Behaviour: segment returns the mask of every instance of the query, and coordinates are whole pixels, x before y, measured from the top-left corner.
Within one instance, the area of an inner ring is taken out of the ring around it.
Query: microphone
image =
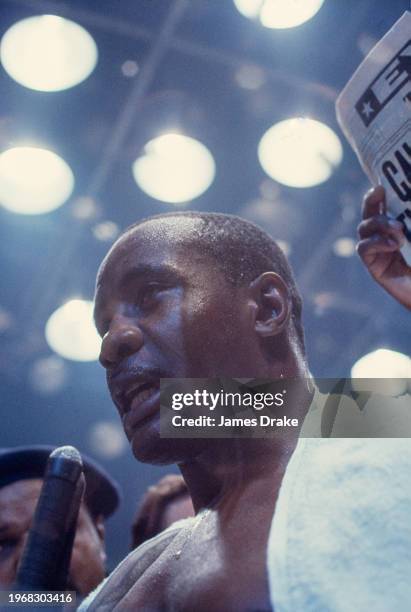
[[[78,514],[85,487],[85,481],[83,471],[83,465],[80,453],[73,446],[64,446],[56,449],[50,454],[46,467],[43,484],[26,544],[23,553],[14,588],[18,590],[51,590],[62,591],[66,589],[70,561]]]

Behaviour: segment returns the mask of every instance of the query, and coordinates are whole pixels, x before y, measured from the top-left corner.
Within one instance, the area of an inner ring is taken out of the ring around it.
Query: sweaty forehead
[[[102,262],[97,277],[97,287],[101,286],[106,279],[122,273],[129,267],[137,265],[157,268],[161,265],[177,265],[178,261],[180,266],[185,260],[189,268],[189,261],[193,266],[196,255],[191,247],[198,236],[202,226],[202,220],[198,218],[174,217],[165,217],[150,219],[131,229],[122,236],[113,246]]]
[[[148,219],[129,231],[130,234],[142,234],[151,241],[155,242],[165,238],[171,242],[176,244],[188,241],[201,230],[204,222],[200,217],[188,217],[175,215],[177,216],[161,217]]]

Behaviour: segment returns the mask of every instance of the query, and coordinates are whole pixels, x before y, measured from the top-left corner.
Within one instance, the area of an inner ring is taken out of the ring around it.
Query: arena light
[[[348,237],[341,237],[336,240],[333,245],[333,250],[335,254],[340,257],[346,258],[350,257],[355,254],[356,250],[356,243],[352,238]]]
[[[274,125],[263,135],[258,147],[258,155],[260,163],[267,174],[275,180],[285,185],[299,188],[310,187],[321,183],[327,180],[342,160],[342,146],[336,134],[323,123],[307,118],[292,118],[280,122]]]
[[[290,256],[292,251],[291,246],[289,242],[281,239],[276,239],[275,241],[276,243],[285,255],[288,257]]]
[[[174,204],[185,202],[197,197],[207,190],[215,177],[215,162],[209,150],[198,140],[176,133],[166,133],[148,142],[144,148],[143,155],[135,160],[132,168],[134,179],[143,191],[155,199]]]
[[[384,395],[397,396],[406,392],[411,378],[411,359],[407,355],[394,351],[386,349],[378,349],[363,356],[354,364],[351,370],[351,374],[353,387],[356,391],[370,391],[377,392]],[[363,382],[362,379],[368,379]]]
[[[59,392],[64,386],[67,381],[68,376],[67,367],[64,361],[56,355],[52,355],[47,357],[37,359],[32,365],[29,371],[29,380],[33,388],[38,392],[45,395]]]
[[[234,76],[237,83],[241,88],[249,90],[257,90],[263,86],[265,82],[266,78],[263,69],[258,66],[250,64],[243,64],[236,71]]]
[[[244,15],[249,18],[259,20],[264,27],[280,29],[295,27],[311,19],[319,10],[325,0],[234,0],[235,7]]]
[[[13,212],[23,214],[40,214],[56,209],[68,199],[74,187],[74,179],[72,171],[66,162],[52,151],[34,147],[22,146],[6,150],[0,156],[0,202],[4,207]]]
[[[101,344],[101,340],[95,328],[93,320],[93,302],[76,299],[69,301],[59,308],[51,315],[46,324],[45,333],[46,339],[51,349],[64,358],[76,361],[92,361],[98,358]]]
[[[91,428],[89,436],[90,445],[94,453],[106,459],[111,459],[119,456],[127,450],[128,444],[123,430],[119,424],[109,421],[101,421],[94,424]]]
[[[1,40],[0,49],[0,59],[5,69],[12,78],[23,86],[36,90],[49,92],[67,89],[81,82],[88,77],[96,65],[98,54],[96,45],[93,39],[86,30],[75,22],[53,15],[42,15],[25,19],[16,23],[8,29]]]
[[[120,233],[120,229],[118,225],[111,221],[102,221],[94,226],[92,229],[92,233],[97,240],[104,242],[109,242],[113,241],[118,237]]]

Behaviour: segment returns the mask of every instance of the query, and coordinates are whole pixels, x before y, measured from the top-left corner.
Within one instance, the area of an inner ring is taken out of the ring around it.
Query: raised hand
[[[389,217],[386,210],[385,191],[381,185],[369,191],[364,198],[362,210],[362,221],[358,227],[359,241],[357,245],[357,251],[372,277],[393,297],[411,311],[411,267],[407,265],[399,250],[405,240],[401,223]]]

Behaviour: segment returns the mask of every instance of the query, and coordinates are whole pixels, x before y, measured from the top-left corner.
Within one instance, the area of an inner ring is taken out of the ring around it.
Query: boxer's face
[[[100,361],[107,370],[107,381],[112,398],[121,416],[126,434],[132,445],[135,456],[142,461],[165,463],[183,460],[199,451],[205,440],[196,440],[192,447],[187,440],[166,440],[159,437],[159,378],[186,378],[243,377],[253,376],[258,365],[255,355],[256,342],[253,335],[245,289],[231,286],[211,258],[198,251],[186,240],[199,220],[173,217],[147,221],[122,237],[115,245],[104,261],[99,271],[95,300],[95,317],[97,328],[103,338]]]
[[[17,570],[27,538],[42,485],[42,479],[29,479],[15,482],[0,489],[0,588],[10,589],[16,578]],[[96,587],[103,579],[105,575],[105,555],[102,535],[103,531],[101,520],[93,521],[85,505],[81,504],[71,562],[69,576],[68,587],[84,596]]]

